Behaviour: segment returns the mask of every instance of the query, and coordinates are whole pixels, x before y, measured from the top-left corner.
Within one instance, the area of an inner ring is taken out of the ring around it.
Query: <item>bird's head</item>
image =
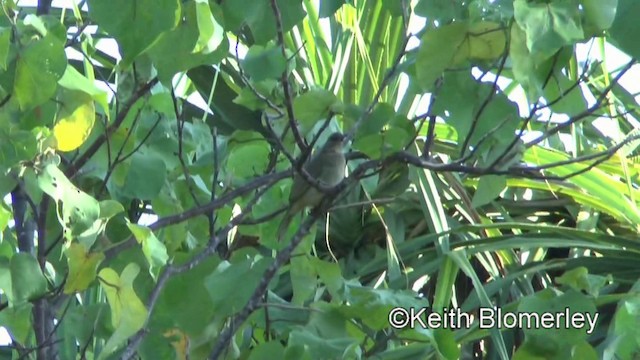
[[[335,132],[330,135],[325,144],[323,148],[324,151],[330,151],[341,152],[343,148],[344,136],[341,132]]]

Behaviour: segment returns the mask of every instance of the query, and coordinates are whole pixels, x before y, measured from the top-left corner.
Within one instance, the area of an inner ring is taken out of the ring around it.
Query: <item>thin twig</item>
[[[107,138],[117,130],[121,126],[132,107],[140,98],[147,94],[154,85],[158,83],[158,78],[156,77],[149,81],[135,92],[123,106],[122,111],[119,111],[113,123],[105,129],[105,133],[98,137],[80,157],[71,165],[66,169],[65,174],[70,179],[83,167],[100,148]]]
[[[150,229],[155,230],[180,223],[198,216],[207,214],[224,206],[237,197],[242,196],[263,186],[268,186],[285,178],[290,176],[291,171],[283,171],[281,172],[268,174],[257,178],[244,185],[237,188],[225,194],[220,196],[206,204],[193,208],[177,214],[161,218],[149,226]],[[129,238],[113,246],[105,251],[105,260],[111,259],[120,252],[136,244],[136,240],[131,235]]]
[[[241,213],[236,216],[215,236],[210,239],[205,249],[185,264],[178,266],[168,265],[159,278],[149,298],[147,306],[148,313],[144,326],[129,339],[129,343],[123,352],[122,359],[131,359],[147,332],[146,328],[151,318],[151,315],[159,297],[167,282],[173,276],[191,270],[213,254],[218,246],[221,238],[226,238],[227,234],[244,219],[261,197],[273,184],[258,190],[254,196],[245,206]]]
[[[303,153],[307,148],[299,131],[296,124],[294,111],[293,110],[293,102],[287,74],[288,60],[281,76],[281,82],[283,89],[285,106],[287,111],[288,120],[295,140],[299,148],[300,148]],[[276,0],[271,0],[270,3],[275,17],[277,38],[278,44],[280,46],[283,58],[287,60],[286,49],[284,41],[284,34],[280,10]]]
[[[402,59],[406,53],[406,48],[408,43],[411,36],[405,36],[401,49],[397,55],[391,68],[387,73],[383,79],[372,101],[366,109],[360,116],[356,122],[351,130],[346,135],[345,142],[353,139],[358,129],[362,123],[364,121],[369,117],[375,107],[379,102],[382,95],[384,91],[389,84],[391,80],[396,74],[399,65]]]

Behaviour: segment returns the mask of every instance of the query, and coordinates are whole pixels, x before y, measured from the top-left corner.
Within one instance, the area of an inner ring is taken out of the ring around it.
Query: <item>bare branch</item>
[[[598,110],[602,105],[609,93],[627,71],[629,71],[636,61],[632,59],[617,75],[599,96],[594,104],[582,112],[573,117],[567,121],[548,130],[541,136],[531,143],[529,145],[537,144],[567,128]]]
[[[307,147],[297,127],[295,116],[293,109],[293,103],[287,73],[288,63],[288,59],[284,42],[284,34],[281,16],[281,14],[276,0],[271,0],[271,5],[276,22],[276,29],[278,44],[281,49],[282,55],[286,62],[285,70],[283,72],[281,76],[281,82],[285,99],[285,105],[287,112],[288,120],[295,140],[299,148],[304,152]]]

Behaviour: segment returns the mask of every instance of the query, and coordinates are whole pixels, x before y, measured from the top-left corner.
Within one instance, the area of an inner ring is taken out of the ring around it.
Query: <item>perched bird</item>
[[[345,175],[346,160],[343,151],[344,134],[337,132],[330,135],[323,147],[318,151],[305,163],[303,167],[312,179],[316,179],[324,187],[332,187],[337,185],[344,179]],[[295,173],[294,179],[289,198],[289,206],[278,229],[277,236],[279,241],[284,236],[294,216],[307,207],[312,207],[318,205],[322,200],[324,195],[323,192],[307,182],[301,174]]]

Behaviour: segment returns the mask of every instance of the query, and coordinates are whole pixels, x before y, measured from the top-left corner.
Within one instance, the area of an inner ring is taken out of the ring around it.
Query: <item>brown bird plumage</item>
[[[336,132],[331,135],[321,149],[317,152],[307,161],[303,167],[312,178],[317,179],[323,187],[330,187],[335,186],[343,180],[345,175],[346,160],[343,151],[343,146],[344,136],[340,133]],[[319,204],[323,198],[324,194],[319,190],[307,182],[302,175],[295,173],[294,179],[289,198],[289,207],[278,229],[277,235],[279,241],[284,236],[294,216],[306,208],[315,206]]]

